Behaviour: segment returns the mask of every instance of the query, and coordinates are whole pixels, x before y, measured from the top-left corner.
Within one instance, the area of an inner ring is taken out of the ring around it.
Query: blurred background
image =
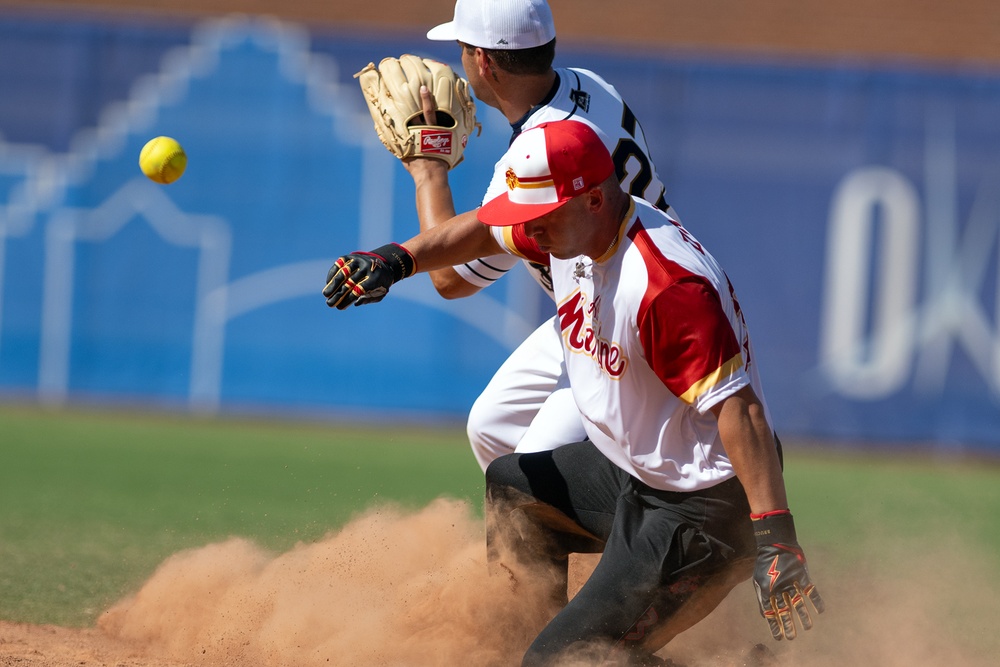
[[[328,268],[337,255],[408,238],[417,232],[412,181],[376,138],[353,74],[370,62],[409,51],[460,67],[458,45],[427,41],[425,30],[452,17],[453,0],[414,3],[299,0],[0,1],[0,400],[17,404],[134,406],[162,411],[461,423],[476,396],[506,356],[553,308],[522,269],[472,299],[444,302],[424,276],[399,284],[384,305],[341,312],[328,310],[320,294]],[[642,125],[670,202],[686,225],[726,267],[746,311],[773,416],[782,438],[838,447],[929,451],[947,456],[1000,454],[1000,5],[983,1],[793,1],[551,0],[559,37],[556,65],[592,68],[618,87]],[[459,211],[476,206],[511,132],[500,114],[480,104],[484,133],[473,139],[451,182]],[[143,177],[136,163],[143,143],[157,135],[175,136],[188,151],[188,172],[172,186],[157,186]]]

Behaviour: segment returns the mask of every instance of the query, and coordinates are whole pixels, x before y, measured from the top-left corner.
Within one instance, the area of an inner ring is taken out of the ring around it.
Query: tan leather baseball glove
[[[354,76],[358,79],[379,137],[388,150],[399,158],[428,157],[440,159],[448,163],[450,169],[460,163],[472,129],[482,130],[476,119],[475,103],[470,94],[468,83],[446,64],[412,55],[406,54],[396,58],[384,58],[377,67],[372,62]],[[421,85],[426,85],[436,101],[436,125],[425,124],[420,94]]]

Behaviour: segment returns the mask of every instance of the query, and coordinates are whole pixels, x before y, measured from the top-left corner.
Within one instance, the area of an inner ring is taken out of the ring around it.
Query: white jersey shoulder
[[[575,68],[557,68],[558,85],[550,100],[532,110],[517,131],[523,131],[547,122],[570,119],[587,123],[598,130],[611,154],[624,189],[666,210],[664,187],[656,173],[643,130],[631,110],[614,87],[592,71]],[[465,280],[480,287],[489,286],[517,264],[518,259],[510,255],[497,255],[454,268]],[[492,179],[483,199],[484,203],[506,192],[507,153],[496,162]],[[552,296],[551,278],[546,267],[525,262],[527,268],[538,283]]]

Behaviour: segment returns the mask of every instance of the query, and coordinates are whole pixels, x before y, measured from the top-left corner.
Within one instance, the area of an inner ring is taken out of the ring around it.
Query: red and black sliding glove
[[[353,304],[357,306],[380,301],[385,297],[391,285],[415,273],[416,265],[414,257],[403,246],[393,243],[368,252],[358,251],[338,258],[328,272],[327,283],[323,291],[328,306],[342,310]]]
[[[803,631],[812,628],[813,621],[805,600],[809,599],[816,612],[823,613],[825,604],[810,579],[804,554],[797,541],[792,515],[787,509],[756,515],[751,515],[757,547],[757,556],[753,580],[762,614],[767,621],[774,639],[794,639],[797,635],[794,616],[798,615]]]

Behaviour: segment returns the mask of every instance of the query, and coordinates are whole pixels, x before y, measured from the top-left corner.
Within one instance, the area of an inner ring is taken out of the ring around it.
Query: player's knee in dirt
[[[541,561],[551,560],[552,539],[547,528],[532,509],[542,505],[538,500],[518,489],[517,484],[524,477],[520,470],[517,454],[497,458],[489,464],[486,470],[486,484],[485,507],[488,555],[491,561],[506,560],[515,560],[527,565]]]
[[[485,471],[486,495],[487,503],[504,499],[510,499],[515,490],[513,487],[516,479],[520,477],[516,456],[501,456],[491,461]]]

